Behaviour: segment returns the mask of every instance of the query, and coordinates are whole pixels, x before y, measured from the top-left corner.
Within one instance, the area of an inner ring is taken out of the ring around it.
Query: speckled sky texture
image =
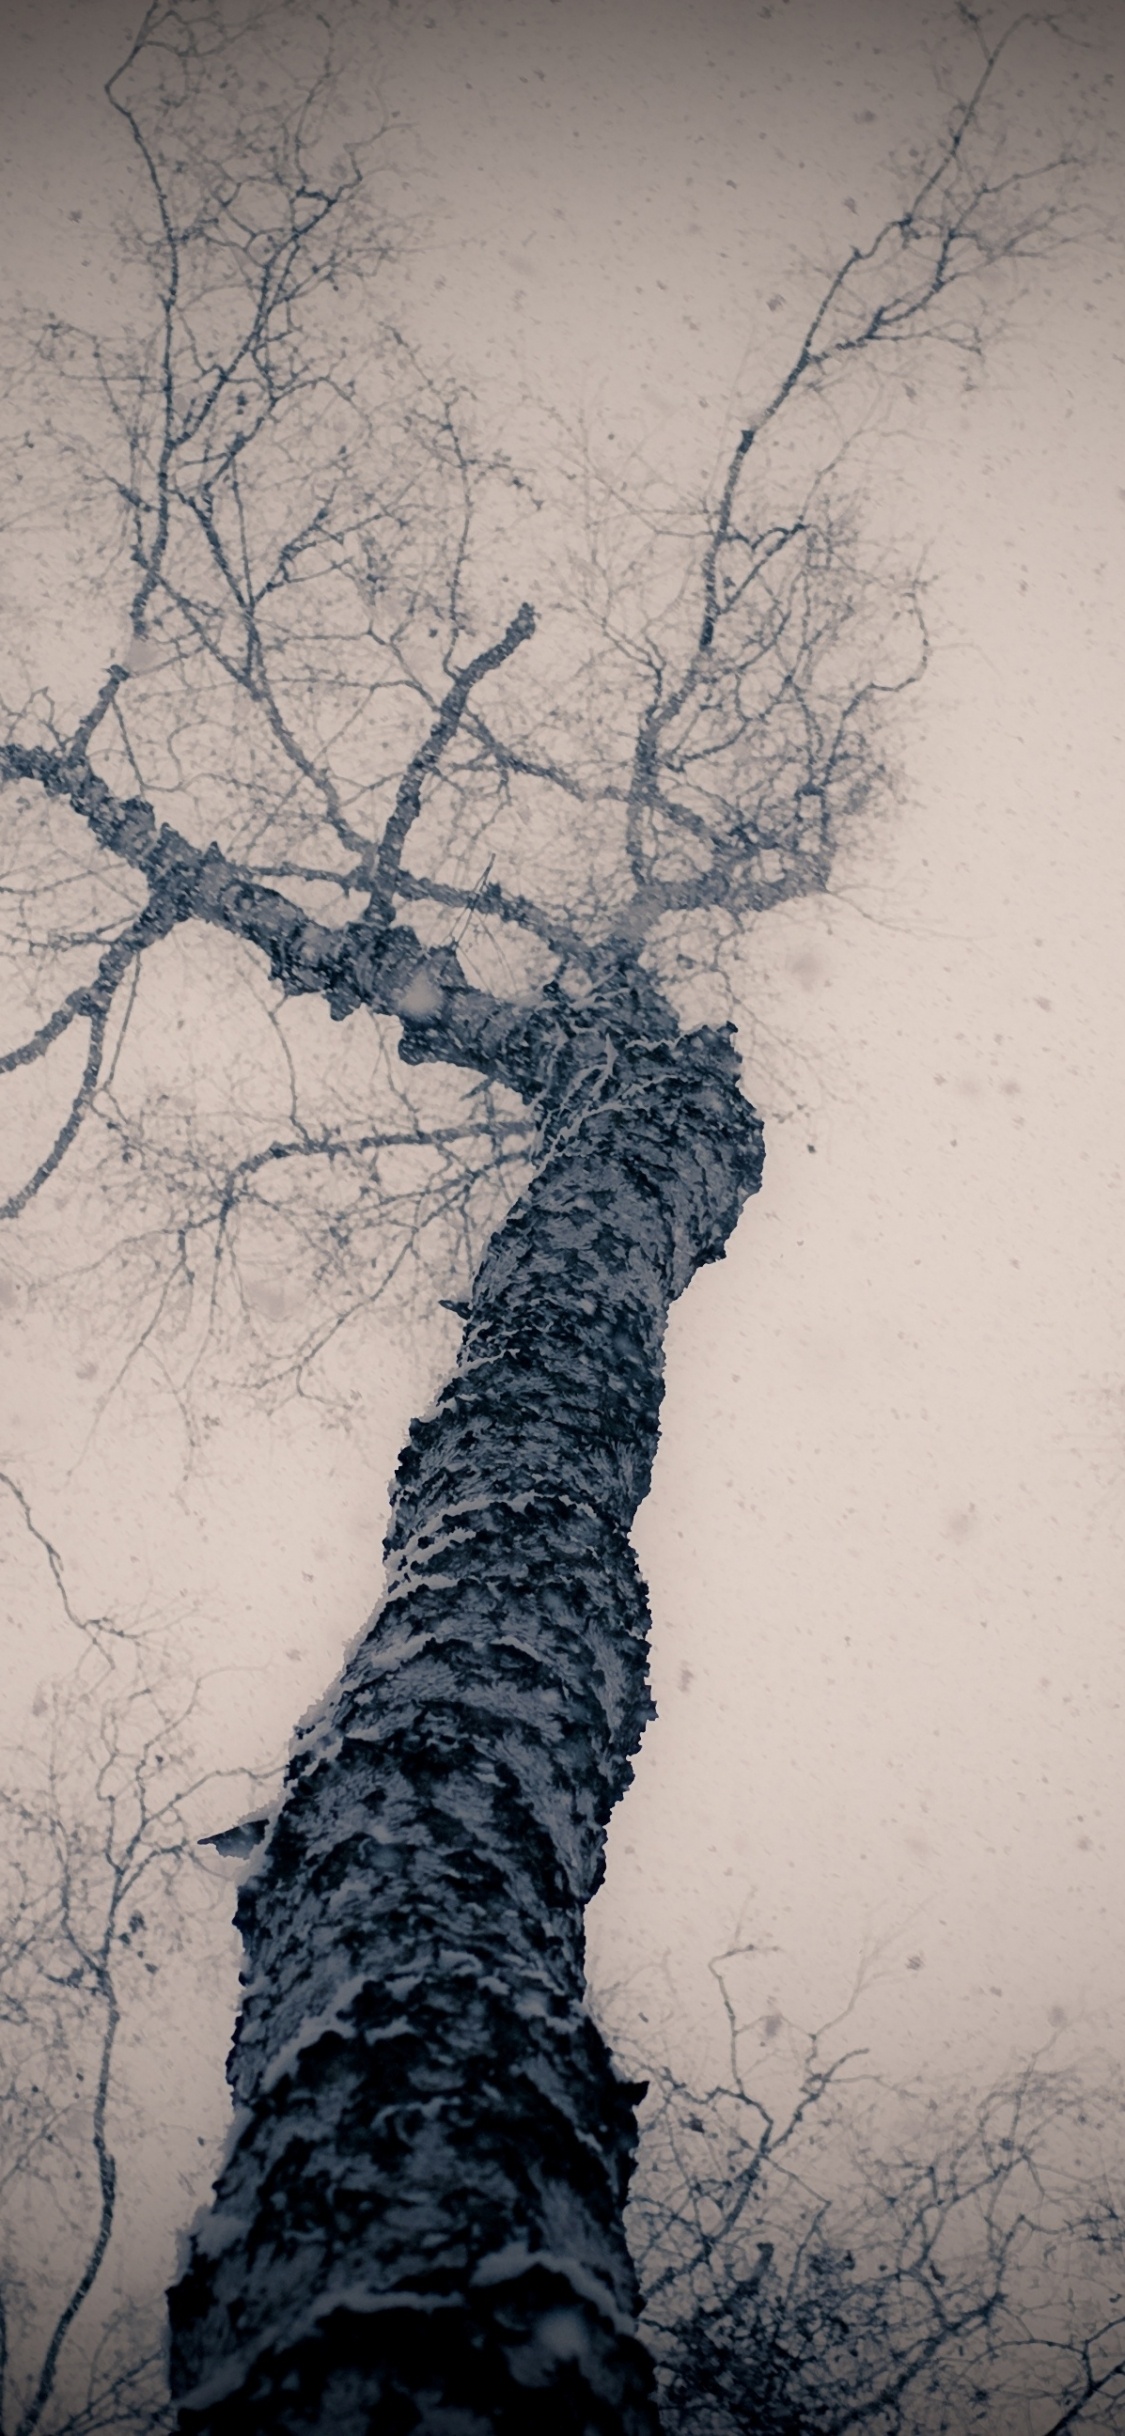
[[[742,948],[735,977],[747,1086],[768,1119],[766,1181],[723,1265],[702,1274],[673,1316],[663,1446],[636,1540],[653,1589],[657,1723],[650,1729],[592,1921],[591,1971],[618,2009],[683,2058],[716,2052],[723,2026],[706,1961],[740,1933],[758,1949],[735,1974],[739,2005],[811,2023],[838,2010],[864,1950],[880,1955],[861,2026],[885,2069],[975,2072],[1068,2026],[1081,2044],[1118,2044],[1125,1993],[1122,1498],[1125,1493],[1125,1364],[1121,1112],[1125,1099],[1125,826],[1121,814],[1125,294],[1118,229],[1044,268],[968,392],[952,375],[894,414],[871,516],[925,559],[935,659],[901,731],[896,807],[846,858],[831,898],[774,914]],[[449,352],[498,430],[546,432],[542,409],[698,484],[756,398],[761,364],[829,261],[894,191],[886,156],[941,120],[943,75],[970,56],[949,12],[903,0],[431,0],[384,0],[364,13],[387,100],[417,132],[412,198],[431,230],[412,272],[420,340]],[[107,1377],[74,1378],[74,1335],[21,1301],[15,1264],[0,1437],[86,1602],[181,1601],[203,1665],[223,1668],[209,1729],[226,1762],[263,1760],[329,1678],[376,1595],[383,1487],[408,1413],[431,1392],[455,1332],[369,1344],[350,1433],[300,1404],[267,1421],[218,1414],[189,1471],[175,1414],[122,1388],[88,1436]],[[88,314],[108,274],[114,159],[95,100],[132,15],[118,0],[36,8],[6,0],[2,49],[4,281]],[[1102,133],[1090,190],[1107,222],[1121,203],[1125,11],[1104,4],[1066,16]],[[25,1628],[34,1576],[14,1533],[13,1681],[33,1694],[51,1632]],[[1014,108],[1049,112],[1059,68],[1032,42]],[[72,638],[44,612],[43,650],[110,656],[118,632]],[[222,2042],[223,1992],[197,2037]]]

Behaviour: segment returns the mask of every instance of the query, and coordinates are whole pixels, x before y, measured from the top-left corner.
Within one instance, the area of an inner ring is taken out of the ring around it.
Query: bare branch
[[[458,731],[473,690],[485,676],[503,664],[535,630],[534,610],[524,601],[498,642],[481,651],[455,679],[445,695],[428,735],[408,765],[399,786],[394,811],[387,823],[374,865],[370,903],[373,916],[389,922],[399,881],[401,857],[406,838],[421,810],[424,781],[436,770],[446,747]]]
[[[364,1004],[401,1018],[408,1029],[403,1053],[417,1060],[431,1055],[495,1073],[523,1093],[531,1086],[537,1049],[525,1011],[470,987],[452,949],[427,950],[404,925],[391,929],[367,915],[341,929],[328,929],[224,855],[216,845],[200,850],[166,824],[157,833],[150,805],[136,798],[119,801],[86,764],[40,747],[0,746],[0,778],[34,779],[52,796],[66,796],[100,842],[145,874],[151,894],[146,916],[156,934],[192,916],[245,940],[267,954],[273,976],[289,995],[311,993],[325,997],[338,1019]],[[57,1165],[77,1129],[96,1083],[105,1031],[105,1011],[93,1015],[91,1051],[76,1103],[48,1160],[9,1212],[14,1216]],[[522,629],[492,650],[505,656],[524,638]]]
[[[58,1167],[80,1127],[97,1087],[103,1059],[108,1010],[97,1009],[91,1017],[89,1046],[82,1078],[68,1114],[48,1152],[30,1179],[0,1207],[0,1220],[16,1219]]]
[[[172,910],[151,900],[128,928],[116,937],[100,959],[93,980],[74,988],[35,1034],[17,1048],[0,1054],[0,1075],[37,1060],[77,1018],[107,1018],[116,990],[146,948],[170,932],[175,918]]]
[[[41,2372],[34,2393],[16,2426],[16,2436],[33,2436],[54,2390],[62,2347],[75,2319],[94,2286],[103,2263],[113,2229],[117,2187],[117,2166],[107,2141],[106,2120],[114,2048],[120,2023],[120,2013],[112,1978],[104,1964],[98,1970],[99,1990],[105,2010],[92,2118],[91,2137],[97,2168],[100,2200],[97,2226],[89,2255],[56,2320],[45,2351]]]

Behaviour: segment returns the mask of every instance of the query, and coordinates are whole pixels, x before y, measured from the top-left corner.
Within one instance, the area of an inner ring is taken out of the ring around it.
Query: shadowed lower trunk
[[[576,1027],[543,1095],[543,1158],[482,1260],[457,1368],[429,1414],[414,1424],[396,1478],[385,1599],[336,1688],[298,1735],[282,1807],[239,1897],[247,1987],[229,2070],[237,2107],[230,2154],[171,2301],[173,2382],[184,2436],[370,2436],[653,2436],[658,2424],[621,2215],[635,2147],[634,2099],[584,2008],[584,1911],[602,1876],[605,1831],[649,1715],[646,1594],[627,1536],[656,1454],[667,1309],[702,1261],[718,1257],[761,1170],[761,1126],[741,1094],[729,1033],[656,1036],[603,1023]]]

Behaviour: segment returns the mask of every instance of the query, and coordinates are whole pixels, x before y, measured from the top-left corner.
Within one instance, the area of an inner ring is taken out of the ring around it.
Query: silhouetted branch
[[[89,1045],[82,1078],[66,1118],[48,1152],[26,1184],[0,1205],[0,1219],[6,1220],[18,1217],[44,1184],[56,1170],[77,1133],[97,1087],[101,1072],[108,1012],[98,1008],[91,1017]]]
[[[489,673],[501,666],[535,630],[534,610],[525,601],[513,617],[500,640],[479,653],[448,689],[429,734],[406,768],[397,793],[394,812],[386,824],[375,863],[370,906],[376,918],[391,920],[403,846],[421,809],[423,782],[437,767],[446,746],[457,733],[474,687]]]

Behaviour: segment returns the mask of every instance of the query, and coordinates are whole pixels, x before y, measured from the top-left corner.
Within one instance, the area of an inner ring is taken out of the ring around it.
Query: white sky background
[[[947,374],[936,404],[898,411],[877,517],[927,549],[936,663],[904,726],[898,806],[844,865],[833,898],[772,916],[747,945],[737,973],[747,1088],[768,1116],[766,1181],[723,1265],[702,1274],[672,1319],[663,1447],[636,1541],[652,1587],[659,1722],[650,1729],[591,1925],[591,1973],[678,2058],[715,2057],[723,2024],[705,1964],[739,1929],[763,1948],[736,1981],[748,2019],[775,2009],[809,2023],[837,2010],[864,1947],[886,1948],[861,2028],[885,2070],[987,2071],[1063,2024],[1116,2050],[1125,1989],[1122,1548],[1125,1424],[1120,1133],[1125,1067],[1119,640],[1125,623],[1122,255],[1103,243],[1047,269],[969,396]],[[806,261],[834,259],[888,197],[887,153],[941,120],[928,45],[950,21],[911,0],[527,0],[405,4],[367,12],[385,55],[384,93],[419,132],[418,194],[434,233],[417,267],[417,328],[461,364],[486,413],[544,398],[697,484],[761,393],[756,356],[812,293]],[[218,1420],[188,1477],[181,1434],[117,1398],[87,1442],[102,1377],[77,1378],[73,1339],[23,1302],[14,1270],[0,1447],[67,1561],[78,1603],[181,1602],[200,1665],[222,1668],[222,1757],[262,1761],[327,1682],[377,1592],[383,1492],[407,1418],[430,1394],[457,1336],[440,1316],[425,1341],[381,1340],[350,1434],[303,1407],[256,1424]],[[37,9],[7,0],[1,63],[6,279],[87,318],[105,273],[115,156],[97,94],[134,18],[113,0]],[[30,1698],[53,1640],[13,1539],[13,1687]],[[1125,12],[1103,3],[1067,19],[1092,47],[1073,64],[1125,84]],[[189,2043],[211,2056],[211,2125],[230,1989],[217,1992]],[[111,656],[123,637],[43,632],[44,650]],[[1109,213],[1123,182],[1111,126],[1096,195]]]

